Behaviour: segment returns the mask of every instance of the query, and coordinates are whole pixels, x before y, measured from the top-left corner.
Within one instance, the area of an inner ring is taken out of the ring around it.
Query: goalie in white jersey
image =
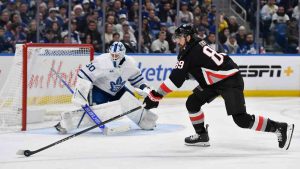
[[[109,53],[105,53],[97,57],[91,62],[81,69],[78,74],[78,78],[72,100],[75,105],[82,106],[88,104],[99,118],[104,121],[129,110],[136,107],[140,103],[133,95],[133,93],[124,85],[127,81],[142,95],[146,96],[150,88],[146,84],[140,70],[136,65],[135,60],[131,57],[125,55],[126,49],[124,45],[120,42],[115,42],[110,46]],[[84,110],[80,111],[72,111],[61,113],[62,119],[55,127],[60,133],[65,133],[80,126],[90,126],[95,124],[88,115],[84,115]],[[146,109],[141,109],[128,115],[127,116],[142,129],[149,130],[153,129],[156,125],[157,115]]]

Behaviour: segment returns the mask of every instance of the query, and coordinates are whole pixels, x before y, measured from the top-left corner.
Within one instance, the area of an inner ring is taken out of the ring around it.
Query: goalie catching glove
[[[152,90],[144,100],[144,104],[146,104],[145,107],[145,109],[148,109],[157,108],[159,104],[159,102],[163,97],[163,95],[162,95],[156,91],[154,90]]]

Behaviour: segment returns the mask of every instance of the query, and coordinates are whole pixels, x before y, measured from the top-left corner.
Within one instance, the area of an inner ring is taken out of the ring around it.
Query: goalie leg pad
[[[130,119],[142,129],[147,130],[153,130],[156,126],[156,122],[158,118],[158,116],[152,112],[146,109],[140,109],[126,116]]]

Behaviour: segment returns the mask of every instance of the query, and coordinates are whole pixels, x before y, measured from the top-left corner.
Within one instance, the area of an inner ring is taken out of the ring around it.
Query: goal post
[[[55,69],[71,87],[74,87],[77,79],[77,74],[81,67],[90,60],[93,60],[94,54],[93,46],[89,44],[54,44],[26,43],[28,44],[17,45],[15,54],[8,77],[0,91],[0,129],[5,130],[27,130],[27,125],[31,120],[34,124],[42,117],[43,111],[47,112],[49,107],[56,107],[60,105],[64,109],[64,104],[71,104],[71,94],[50,69]]]

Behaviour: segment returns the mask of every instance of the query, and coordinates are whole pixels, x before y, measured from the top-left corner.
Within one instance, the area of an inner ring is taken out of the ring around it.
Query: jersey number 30
[[[205,46],[203,48],[203,53],[205,54],[213,60],[218,66],[222,64],[224,60],[224,56],[223,55],[218,53],[210,48],[211,47]]]
[[[96,69],[94,65],[91,63],[85,66],[89,69],[88,70],[92,72],[93,71]]]

